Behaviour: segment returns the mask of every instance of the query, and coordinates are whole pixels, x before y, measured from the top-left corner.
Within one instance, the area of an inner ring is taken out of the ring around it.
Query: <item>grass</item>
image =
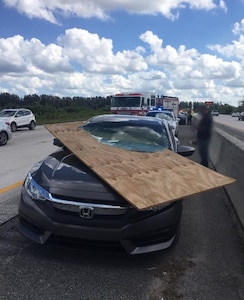
[[[80,112],[74,113],[59,113],[51,112],[53,113],[48,113],[48,115],[43,115],[45,114],[38,116],[37,114],[36,117],[37,125],[49,124],[60,123],[76,121],[83,121],[88,119],[94,116],[102,114],[109,114],[111,110],[103,109],[99,109],[97,110],[84,110]]]

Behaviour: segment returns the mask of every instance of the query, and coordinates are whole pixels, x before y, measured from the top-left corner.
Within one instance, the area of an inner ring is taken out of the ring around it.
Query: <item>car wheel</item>
[[[29,127],[30,130],[34,130],[35,128],[35,122],[33,121],[31,121]]]
[[[8,140],[8,136],[6,132],[5,131],[1,131],[3,132],[0,132],[0,146],[6,145]]]
[[[14,122],[12,122],[10,128],[11,126],[11,131],[14,132],[18,131],[17,130],[17,124]]]

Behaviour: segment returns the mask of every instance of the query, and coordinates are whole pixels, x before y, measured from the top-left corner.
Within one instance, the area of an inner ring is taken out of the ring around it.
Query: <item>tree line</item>
[[[227,104],[218,103],[214,103],[210,105],[209,104],[209,109],[212,110],[218,110],[220,114],[230,114],[237,111],[240,112],[240,111],[244,111],[244,108],[242,104],[240,103],[238,107],[235,107],[231,105]],[[190,102],[180,102],[179,107],[179,109],[184,110],[190,111],[192,108],[194,111],[198,111],[199,106],[205,104],[205,102],[194,102],[188,101]]]
[[[22,98],[15,94],[5,93],[0,93],[0,109],[9,108],[30,108],[36,116],[37,123],[79,120],[86,119],[93,115],[104,113],[108,113],[110,109],[111,99],[112,96],[104,97],[99,96],[93,97],[81,97],[77,96],[73,97],[61,97],[43,94],[41,95],[34,94],[30,95],[26,95]],[[210,109],[218,110],[221,114],[230,114],[237,111],[244,111],[244,100],[239,102],[239,106],[237,108],[228,104],[214,103],[210,106]],[[199,105],[203,104],[203,102],[187,102],[181,101],[179,105],[180,109],[189,111],[193,108],[194,112],[198,110]]]
[[[84,119],[93,115],[109,111],[110,107],[111,97],[86,97],[88,98],[78,96],[74,97],[61,97],[49,95],[39,95],[35,94],[31,95],[26,95],[22,98],[14,94],[4,93],[0,93],[0,109],[9,108],[27,108],[32,110],[36,117],[38,123],[53,121],[54,122],[58,120],[64,120],[64,121]]]

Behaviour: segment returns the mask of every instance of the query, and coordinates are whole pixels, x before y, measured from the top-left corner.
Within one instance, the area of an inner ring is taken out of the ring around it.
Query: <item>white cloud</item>
[[[97,34],[92,34],[85,30],[81,29],[74,28],[72,29],[66,30],[64,35],[58,38],[58,43],[63,47],[63,51],[70,59],[76,63],[81,65],[84,71],[90,72],[103,73],[120,73],[144,70],[148,69],[143,57],[139,52],[138,49],[134,50],[125,50],[121,52],[113,53],[113,43],[111,39],[100,38]]]
[[[226,13],[228,9],[227,10],[227,6],[224,0],[220,0],[219,7],[225,11]]]
[[[168,18],[173,19],[178,18],[179,14],[179,10],[189,7],[190,9],[205,10],[212,10],[218,8],[226,10],[227,9],[224,0],[220,0],[219,4],[217,5],[214,0],[166,0],[162,1],[156,0],[142,0],[138,1],[124,0],[89,0],[58,0],[3,0],[6,6],[13,7],[23,14],[24,14],[30,18],[36,18],[43,19],[50,22],[58,24],[58,17],[60,14],[65,15],[73,15],[84,18],[96,17],[105,20],[110,18],[109,14],[114,11],[119,10],[123,10],[132,14],[142,14],[153,15],[160,14]]]
[[[21,53],[21,49],[23,44],[23,37],[22,37],[18,35],[13,38],[1,39],[0,40],[0,73],[11,72],[16,73],[20,72],[24,72],[26,69],[26,64],[24,58]]]
[[[151,91],[161,94],[176,95],[183,101],[212,99],[213,100],[236,104],[244,94],[244,71],[242,62],[243,54],[244,37],[240,36],[239,40],[229,45],[216,45],[211,48],[221,53],[221,57],[204,53],[200,53],[194,48],[188,49],[183,45],[176,48],[170,45],[164,45],[163,39],[160,38],[151,31],[147,31],[141,34],[138,41],[138,45],[144,43],[134,49],[127,49],[115,52],[112,40],[89,32],[83,29],[73,28],[66,31],[57,38],[57,42],[46,45],[36,38],[26,40],[19,35],[4,39],[0,39],[0,92],[7,89],[10,93],[23,94],[41,93],[65,96],[81,95],[85,96],[98,95],[107,95],[122,91]],[[229,55],[235,56],[231,62],[228,58]],[[230,98],[230,89],[233,93]],[[223,56],[227,56],[226,61]]]
[[[163,40],[158,37],[158,36],[154,34],[150,31],[148,31],[140,35],[140,39],[144,42],[148,44],[153,52],[157,52],[161,49],[163,44]]]
[[[232,32],[236,35],[240,35],[240,34],[244,33],[244,19],[242,19],[241,22],[237,22],[234,24]]]
[[[28,68],[32,68],[32,72],[36,68],[38,73],[43,72],[69,72],[72,70],[72,66],[70,65],[67,57],[63,53],[63,49],[57,45],[53,44],[46,46],[39,41],[40,40],[34,38],[30,40],[24,40],[24,38],[19,35],[13,37],[5,39],[0,39],[0,72],[18,72],[28,72]]]
[[[232,57],[238,60],[242,60],[244,64],[244,37],[242,34],[239,38],[239,40],[235,40],[231,43],[233,44],[222,45],[216,44],[218,45],[208,45],[208,48],[219,53],[224,56],[230,58]]]
[[[222,80],[234,78],[240,76],[241,72],[241,65],[237,62],[229,62],[223,61],[223,59],[222,58],[218,58],[215,56],[207,54],[202,54],[196,62],[194,66],[201,70],[203,70],[202,71],[204,78],[217,79],[222,79]]]

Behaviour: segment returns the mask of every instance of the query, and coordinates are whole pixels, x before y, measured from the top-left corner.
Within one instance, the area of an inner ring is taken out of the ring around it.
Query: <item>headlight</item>
[[[30,173],[32,174],[38,170],[43,162],[44,161],[40,161],[38,162],[31,168]]]
[[[50,194],[39,185],[35,182],[30,173],[29,173],[26,178],[24,185],[25,188],[28,194],[32,199],[42,201],[49,200],[50,198]]]

